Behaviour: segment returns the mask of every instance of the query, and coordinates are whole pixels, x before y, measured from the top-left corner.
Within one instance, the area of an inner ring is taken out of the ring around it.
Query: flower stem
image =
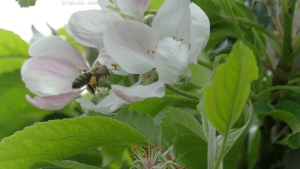
[[[236,19],[232,9],[230,5],[229,0],[224,0],[226,7],[229,12],[232,19],[234,25],[236,29],[238,36],[240,40],[244,41],[244,39],[242,33],[242,32]]]
[[[200,89],[204,86],[198,84],[191,80],[189,80],[186,84],[192,87],[199,89]]]
[[[278,16],[274,15],[272,15],[274,22],[275,20],[275,25],[278,32],[281,38],[283,38],[284,35],[283,32],[280,22]]]
[[[291,90],[297,92],[299,92],[300,94],[300,87],[292,86],[275,86],[268,88],[262,91],[255,96],[255,98],[256,100],[265,94],[266,94],[272,91],[277,90]]]
[[[169,84],[165,84],[167,88],[168,89],[176,93],[189,98],[192,99],[197,100],[199,103],[199,99],[197,95],[189,93],[177,88],[174,86]]]
[[[283,35],[284,35],[283,39],[282,60],[283,61],[279,61],[284,63],[282,64],[288,65],[284,67],[292,67],[293,62],[294,60],[294,56],[292,48],[292,30],[294,14],[295,6],[295,0],[288,1],[284,0],[280,0],[282,9],[283,20],[284,26],[284,31]]]
[[[226,133],[225,134],[223,138],[221,148],[219,153],[218,156],[216,164],[217,165],[213,168],[215,169],[219,169],[219,167],[222,161],[223,157],[223,155],[225,148],[227,140],[228,132]]]
[[[191,99],[186,97],[175,95],[165,94],[164,99],[173,100],[175,100],[183,102],[198,103],[199,103],[199,100]]]
[[[197,61],[198,64],[208,69],[212,70],[213,69],[213,65],[209,63],[203,61],[199,59]]]

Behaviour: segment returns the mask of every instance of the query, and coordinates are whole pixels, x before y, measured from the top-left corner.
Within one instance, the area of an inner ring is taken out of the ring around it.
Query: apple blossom
[[[77,50],[77,49],[65,41],[58,37],[52,36],[54,37],[49,37],[43,38],[35,42],[29,49],[30,59],[26,60],[23,65],[21,71],[22,79],[29,90],[37,96],[33,98],[26,94],[26,98],[30,103],[39,108],[47,110],[55,110],[60,109],[67,105],[72,100],[78,97],[82,90],[78,89],[72,89],[72,82],[81,74],[81,70],[89,70],[89,69],[84,58]],[[103,113],[109,113],[117,109],[123,105],[114,106],[108,105],[114,102],[108,97],[102,100],[97,107]],[[101,108],[105,106],[105,109]]]
[[[174,162],[173,163],[174,158],[170,155],[166,156],[167,155],[160,153],[165,149],[162,147],[155,147],[155,145],[150,143],[151,142],[147,142],[145,148],[144,146],[142,150],[138,150],[138,149],[135,145],[132,150],[135,153],[130,156],[135,158],[135,160],[132,165],[131,169],[143,169],[141,168],[150,169],[164,169],[172,166],[172,168],[180,169],[184,169],[188,166],[180,166]]]
[[[101,64],[107,65],[109,69],[112,69],[111,63],[118,65],[105,51],[103,43],[103,33],[111,23],[119,21],[126,19],[131,19],[143,22],[144,11],[145,12],[148,6],[150,0],[98,0],[98,4],[99,4],[102,10],[89,10],[76,12],[71,16],[67,25],[66,24],[66,29],[68,32],[75,40],[83,45],[90,47],[96,47],[99,51],[99,55],[98,57]],[[115,73],[121,75],[125,75],[129,74],[120,67],[117,68],[121,71],[112,71]],[[107,64],[108,61],[111,64]]]
[[[171,84],[176,82],[178,77],[185,73],[190,62],[196,62],[198,56],[207,43],[209,35],[209,21],[207,17],[200,7],[189,1],[177,0],[166,0],[161,7],[154,18],[151,28],[144,24],[133,21],[127,20],[112,23],[104,33],[103,39],[106,50],[115,61],[126,71],[132,74],[142,74],[152,72],[158,73],[158,80],[152,84],[144,86],[139,83],[145,79],[141,79],[136,85],[130,87],[126,87],[115,85],[111,86],[116,95],[129,102],[139,101],[151,97],[164,97],[164,84]]]
[[[141,21],[143,20],[144,12],[147,10],[150,0],[98,0],[98,4],[100,5],[102,10],[112,10],[119,13],[123,18],[128,19],[134,20]]]

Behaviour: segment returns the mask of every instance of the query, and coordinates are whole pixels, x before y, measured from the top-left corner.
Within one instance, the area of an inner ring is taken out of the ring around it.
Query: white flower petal
[[[209,20],[207,16],[202,9],[195,4],[193,3],[190,4],[191,18],[191,45],[190,56],[191,54],[190,62],[197,63],[197,58],[206,45],[209,39],[210,31],[210,24]]]
[[[46,37],[39,40],[34,43],[30,46],[29,51],[30,56],[35,57],[50,57],[63,59],[68,60],[68,61],[73,63],[78,68],[87,70],[89,69],[86,64],[86,62],[83,56],[78,52],[76,48],[67,42],[56,36],[52,36],[50,37]]]
[[[96,105],[94,103],[87,99],[83,98],[78,98],[77,100],[80,104],[82,109],[87,113],[90,110],[102,113],[103,114],[109,114],[115,111],[125,104],[126,102],[118,97],[113,93],[108,96],[107,96]]]
[[[104,32],[104,44],[107,51],[116,62],[126,71],[133,74],[138,74],[145,73],[149,71],[155,67],[154,60],[154,54],[158,43],[160,39],[156,33],[150,28],[146,25],[133,21],[119,21],[121,22],[116,22],[110,25],[108,29]]]
[[[44,96],[32,98],[28,95],[26,95],[26,99],[33,105],[41,109],[48,110],[57,110],[61,109],[67,105],[71,100],[75,99],[79,95],[80,91],[76,92],[71,92],[63,93],[55,95]]]
[[[163,83],[159,82],[155,82],[155,83],[145,86],[137,84],[133,86],[129,87],[126,87],[117,85],[113,85],[111,86],[114,93],[119,97],[128,102],[134,102],[141,101],[147,98],[157,97],[162,98],[165,94],[165,86]]]
[[[171,38],[165,38],[159,43],[158,48],[156,54],[156,70],[159,76],[159,81],[165,83],[171,84],[177,81],[177,78],[184,73],[187,69],[189,61],[189,51],[188,46],[182,43],[183,42],[178,42],[174,40]]]
[[[117,0],[117,4],[121,11],[123,13],[130,16],[140,19],[144,18],[143,17],[144,12],[146,11],[149,4],[150,0]]]
[[[72,90],[72,83],[76,77],[80,76],[80,72],[78,69],[73,63],[66,59],[62,59],[51,57],[33,57],[24,62],[21,71],[22,79],[25,83],[27,88],[32,92],[40,96],[51,95],[55,95],[61,93],[68,92]]]
[[[113,64],[117,64],[118,65],[116,61],[111,58],[111,56],[107,53],[105,49],[103,49],[105,48],[101,49],[98,56],[98,60],[101,64],[102,65],[106,65],[108,69],[115,69],[115,67],[111,65]],[[119,70],[109,70],[111,71],[115,74],[121,75],[124,76],[128,75],[128,72],[124,71],[120,66],[117,66],[117,69]]]
[[[66,29],[70,35],[71,36],[78,42],[86,46],[93,47],[95,47],[99,49],[103,47],[103,33],[112,22],[123,20],[118,14],[112,11],[90,10],[86,10],[88,11],[83,11],[75,12],[70,18],[68,23],[66,27]]]
[[[178,41],[183,40],[184,43],[188,45],[190,44],[190,23],[191,25],[190,16],[190,12],[189,7],[190,1],[188,0],[165,0],[161,7],[159,9],[152,23],[152,27],[159,35],[161,39],[168,37],[170,37],[174,38]]]
[[[112,5],[114,4],[112,4],[108,1],[110,0],[98,0],[98,2],[97,0],[98,4],[101,8],[101,10],[106,10],[110,9],[106,7],[110,6],[117,7]]]

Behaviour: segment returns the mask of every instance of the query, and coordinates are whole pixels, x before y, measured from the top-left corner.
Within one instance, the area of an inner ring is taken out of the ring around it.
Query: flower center
[[[153,69],[146,73],[140,75],[139,79],[141,80],[141,84],[144,85],[148,85],[157,81],[158,79],[158,73],[157,73],[155,68],[153,68]]]

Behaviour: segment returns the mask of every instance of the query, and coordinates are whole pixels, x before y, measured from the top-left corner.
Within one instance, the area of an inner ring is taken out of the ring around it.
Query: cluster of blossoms
[[[145,20],[144,13],[147,9],[150,0],[97,0],[102,10],[96,10],[80,11],[73,14],[70,19],[66,27],[67,31],[76,41],[85,46],[97,48],[99,51],[98,61],[110,69],[117,65],[117,69],[112,72],[121,75],[136,74],[140,74],[138,82],[130,87],[126,87],[118,85],[112,85],[112,93],[96,104],[85,98],[78,98],[77,100],[85,111],[92,110],[106,114],[113,112],[128,102],[137,102],[152,97],[163,97],[165,93],[165,84],[171,84],[176,82],[179,76],[185,73],[190,63],[196,63],[199,55],[207,43],[209,36],[209,22],[208,18],[201,8],[187,0],[165,0],[155,16],[151,25],[144,24]],[[29,49],[29,53],[32,57],[24,63],[21,73],[23,80],[30,91],[37,95],[34,99],[27,95],[26,98],[32,104],[42,109],[54,110],[62,108],[79,95],[82,89],[72,89],[72,81],[81,74],[81,70],[90,70],[83,56],[72,46],[58,37],[46,37],[34,43]]]
[[[176,169],[184,169],[187,167],[185,166],[180,166],[172,161],[175,159],[170,155],[167,156],[167,158],[162,154],[160,153],[165,149],[162,147],[155,147],[155,145],[150,143],[151,142],[147,142],[146,145],[146,147],[139,151],[136,146],[131,150],[135,153],[134,154],[130,155],[136,159],[133,164],[131,168],[134,169],[143,169],[141,168],[150,169],[167,169],[167,168],[172,166],[173,167]],[[162,160],[158,160],[161,159],[162,157]]]

